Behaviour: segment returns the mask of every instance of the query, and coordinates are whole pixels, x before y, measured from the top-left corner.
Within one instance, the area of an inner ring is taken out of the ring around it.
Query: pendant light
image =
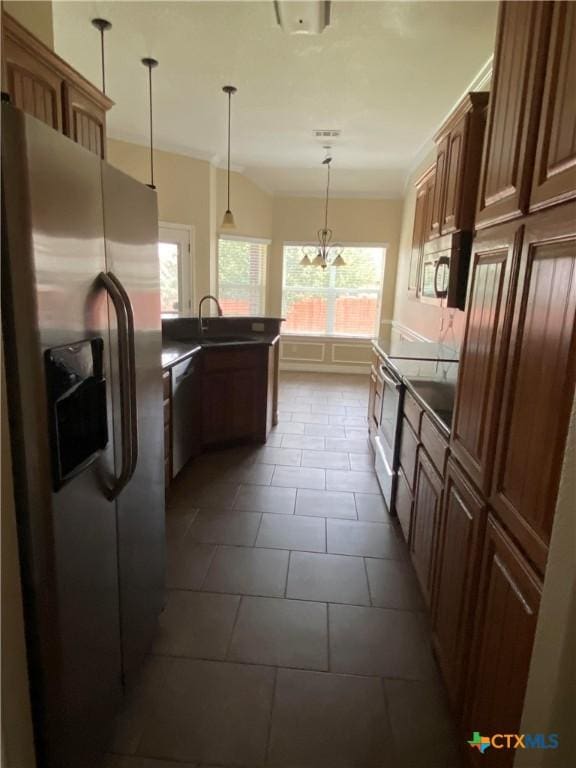
[[[340,267],[347,265],[342,255],[344,249],[342,245],[337,243],[332,243],[332,238],[333,232],[328,226],[328,212],[330,181],[330,168],[332,160],[330,152],[330,147],[325,147],[327,154],[322,163],[327,169],[327,175],[324,226],[317,231],[318,242],[318,246],[305,246],[302,250],[303,256],[299,263],[300,266],[320,266],[323,270],[329,266]]]
[[[94,18],[91,22],[94,27],[100,31],[101,43],[101,57],[102,79],[102,92],[106,95],[105,70],[105,56],[104,33],[112,28],[112,24],[108,20],[101,18]]]
[[[153,112],[152,89],[152,69],[158,66],[159,62],[155,58],[146,57],[141,60],[141,63],[148,69],[149,89],[149,121],[150,143],[150,183],[147,185],[152,189],[156,189],[154,182],[154,167],[153,144]]]
[[[234,217],[230,208],[230,159],[231,153],[230,149],[231,137],[231,96],[237,92],[237,88],[231,85],[227,85],[222,88],[223,92],[228,95],[228,133],[227,156],[227,208],[224,215],[221,226],[221,229],[228,230],[232,230],[236,228]]]

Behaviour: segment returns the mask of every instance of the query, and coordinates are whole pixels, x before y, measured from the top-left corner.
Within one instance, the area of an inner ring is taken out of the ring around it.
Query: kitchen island
[[[165,452],[165,471],[166,487],[188,461],[203,451],[245,442],[265,443],[270,430],[278,421],[278,384],[280,319],[256,317],[218,317],[204,318],[202,330],[197,317],[163,318],[162,362],[164,386]]]

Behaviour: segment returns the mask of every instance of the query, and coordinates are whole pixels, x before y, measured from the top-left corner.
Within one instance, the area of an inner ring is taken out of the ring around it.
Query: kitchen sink
[[[411,386],[416,393],[438,416],[449,428],[451,425],[454,406],[456,383],[448,381],[441,381],[430,379],[412,379],[408,378]]]

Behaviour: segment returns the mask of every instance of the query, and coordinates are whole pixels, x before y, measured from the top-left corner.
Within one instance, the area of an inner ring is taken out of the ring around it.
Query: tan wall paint
[[[435,159],[435,150],[432,151],[411,175],[408,181],[403,204],[402,219],[396,285],[396,291],[393,316],[394,321],[426,338],[437,341],[441,333],[446,331],[451,320],[453,324],[454,338],[449,333],[448,344],[452,341],[458,348],[462,341],[464,329],[465,313],[457,310],[450,310],[418,301],[407,289],[414,221],[416,194],[415,183],[425,170],[431,166]]]
[[[273,197],[240,173],[231,172],[231,207],[234,214],[236,229],[233,234],[237,236],[243,236],[272,239],[273,214]],[[216,226],[218,230],[227,206],[227,175],[225,170],[218,169],[217,173],[216,218]]]
[[[50,48],[54,50],[53,18],[52,9],[52,3],[47,0],[3,0],[2,7],[21,24]]]
[[[560,737],[560,748],[556,750],[518,750],[514,764],[515,768],[563,768],[576,765],[576,743],[573,734],[576,711],[576,663],[574,653],[576,646],[576,399],[573,406],[558,496],[529,676],[520,733],[558,733]]]
[[[155,183],[157,188],[159,215],[160,221],[190,225],[194,226],[194,242],[195,268],[192,277],[196,298],[209,292],[212,284],[212,254],[211,187],[214,183],[213,170],[208,162],[159,150],[154,152]],[[109,162],[145,184],[150,179],[149,152],[145,146],[109,139],[107,145]]]

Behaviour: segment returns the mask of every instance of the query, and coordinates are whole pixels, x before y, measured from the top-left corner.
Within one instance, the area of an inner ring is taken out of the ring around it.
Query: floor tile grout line
[[[369,599],[370,601],[370,605],[373,607],[378,607],[374,605],[374,604],[368,571],[368,567],[367,565],[366,558],[364,557],[362,558],[364,565],[364,569],[366,577],[368,592]]]
[[[287,598],[287,593],[288,581],[290,569],[292,553],[291,549],[288,554],[288,563],[286,571],[285,583],[284,588],[284,592],[283,596],[286,600]]]
[[[274,710],[278,680],[279,667],[274,667],[274,675],[271,701],[265,748],[264,753],[264,765],[268,765],[269,760],[273,723]]]
[[[229,657],[231,650],[233,639],[240,613],[241,607],[243,602],[244,596],[240,594],[233,622],[224,657],[221,661],[230,661]],[[203,594],[209,594],[208,592]]]
[[[331,672],[332,663],[331,656],[330,628],[330,604],[326,601],[326,627],[327,649],[327,671]]]
[[[213,551],[207,568],[201,583],[200,589],[199,591],[203,592],[209,573],[214,562],[218,551],[220,550],[223,545],[217,544],[219,545],[214,545],[214,551]]]

